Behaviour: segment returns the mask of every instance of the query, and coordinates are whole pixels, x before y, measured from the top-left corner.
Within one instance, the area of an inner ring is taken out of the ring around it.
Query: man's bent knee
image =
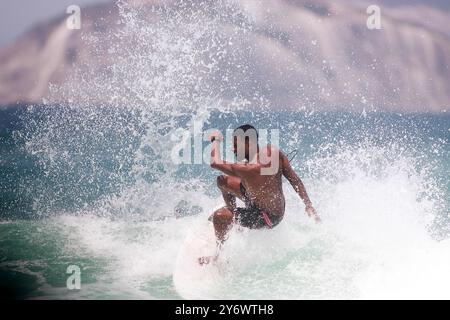
[[[213,217],[213,223],[216,224],[231,224],[233,220],[233,216],[234,217],[232,212],[226,208],[222,208],[215,211]]]

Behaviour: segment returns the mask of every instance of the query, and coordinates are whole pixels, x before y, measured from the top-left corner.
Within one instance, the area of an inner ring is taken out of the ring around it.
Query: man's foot
[[[198,262],[201,266],[210,264],[211,262],[215,262],[217,260],[218,256],[219,255],[214,255],[216,256],[207,256],[198,258]]]
[[[206,265],[208,265],[213,259],[213,257],[209,256],[204,256],[206,257],[202,257],[198,258],[198,262],[201,266]]]

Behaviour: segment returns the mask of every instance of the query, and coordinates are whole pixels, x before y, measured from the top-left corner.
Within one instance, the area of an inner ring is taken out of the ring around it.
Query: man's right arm
[[[236,164],[227,162],[221,159],[220,154],[220,144],[221,138],[219,133],[214,133],[209,137],[212,142],[211,151],[211,160],[210,164],[212,168],[219,170],[228,175],[237,177],[242,178],[251,174],[255,172],[260,172],[261,168],[267,165],[259,164],[260,163],[255,164],[243,163],[245,164],[238,163]]]

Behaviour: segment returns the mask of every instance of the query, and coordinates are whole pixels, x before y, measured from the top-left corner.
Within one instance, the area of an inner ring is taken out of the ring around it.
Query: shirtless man
[[[253,229],[273,228],[283,219],[285,208],[285,200],[282,188],[282,175],[288,180],[305,204],[306,213],[320,223],[320,219],[313,207],[302,182],[292,168],[288,159],[282,152],[270,145],[260,148],[258,144],[258,133],[253,126],[246,124],[235,129],[233,133],[233,152],[243,163],[231,163],[223,161],[220,157],[220,143],[221,139],[219,133],[214,133],[209,137],[212,143],[211,154],[211,167],[225,173],[217,177],[217,184],[222,193],[226,206],[215,211],[212,216],[213,223],[219,246],[225,241],[228,232],[234,223]],[[200,264],[209,263],[211,257],[203,257],[198,260]],[[236,198],[240,199],[245,203],[245,207],[236,207]]]

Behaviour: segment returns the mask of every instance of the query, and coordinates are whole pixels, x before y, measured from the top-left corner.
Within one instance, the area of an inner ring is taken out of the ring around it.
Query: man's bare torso
[[[271,175],[264,175],[259,171],[257,172],[253,171],[241,176],[241,182],[244,186],[252,202],[259,208],[267,211],[274,215],[284,215],[285,201],[282,186],[282,161],[278,160],[279,164],[276,173]],[[262,149],[262,152],[270,151],[269,146]]]

